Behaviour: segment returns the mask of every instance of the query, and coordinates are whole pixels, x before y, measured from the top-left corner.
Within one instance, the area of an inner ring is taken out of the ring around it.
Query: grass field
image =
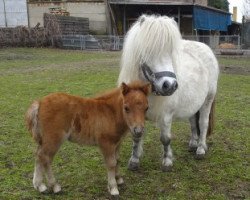
[[[24,125],[24,115],[29,105],[32,101],[50,93],[59,91],[82,96],[91,96],[101,91],[115,87],[119,69],[120,52],[88,52],[51,49],[15,48],[11,49],[0,49],[0,200],[11,199],[87,199],[108,199],[106,172],[102,159],[97,148],[93,147],[81,147],[75,144],[66,142],[61,148],[54,160],[53,168],[59,182],[62,186],[63,192],[56,195],[51,193],[41,194],[34,190],[32,183],[35,145],[27,131]],[[127,163],[130,156],[132,142],[129,135],[122,145],[121,156],[121,170],[125,180],[125,184],[120,190],[121,199],[149,200],[178,199],[250,199],[250,115],[250,76],[249,72],[250,58],[220,58],[219,61],[227,73],[221,73],[219,82],[217,100],[215,133],[208,139],[209,151],[204,160],[195,160],[193,155],[188,150],[187,146],[190,133],[188,122],[175,122],[173,128],[174,138],[172,144],[175,159],[173,171],[169,173],[161,173],[161,166],[162,148],[159,139],[159,129],[155,127],[153,123],[147,122],[147,132],[144,145],[144,155],[141,161],[141,169],[137,172],[131,172],[127,170]],[[232,69],[238,73],[230,73],[228,69]]]

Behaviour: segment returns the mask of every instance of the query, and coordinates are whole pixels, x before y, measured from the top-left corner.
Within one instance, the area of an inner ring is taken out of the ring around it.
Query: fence
[[[192,40],[202,42],[206,44],[212,48],[212,49],[225,48],[229,48],[240,49],[241,47],[241,37],[237,35],[235,36],[227,35],[223,35],[217,36],[219,35],[213,36],[199,36],[201,35],[196,36],[192,35],[193,36],[189,35],[187,36],[183,36],[184,39]]]
[[[73,49],[77,49],[84,50],[82,49],[95,50],[121,50],[123,45],[123,37],[119,36],[102,36],[84,35],[64,35],[61,37],[62,47],[65,48]]]
[[[123,46],[123,40],[124,40],[123,36],[104,36],[94,35],[96,36],[90,35],[64,35],[58,40],[61,40],[61,43],[63,48],[77,49],[84,50],[82,49],[99,50],[97,49],[102,50],[100,49],[107,50],[121,50]],[[184,39],[199,41],[204,43],[211,47],[213,49],[225,48],[236,49],[240,49],[241,47],[241,40],[240,36],[226,36],[228,35],[222,36],[199,36],[189,35],[187,36],[183,36]]]

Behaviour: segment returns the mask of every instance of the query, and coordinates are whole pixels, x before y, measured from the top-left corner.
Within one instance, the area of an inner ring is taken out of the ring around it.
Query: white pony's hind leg
[[[170,145],[171,139],[171,128],[172,118],[168,118],[168,120],[167,121],[165,117],[164,122],[161,127],[161,137],[160,139],[163,145],[164,149],[163,159],[162,164],[162,171],[165,172],[170,171],[172,169],[173,163],[173,155],[172,150]]]
[[[197,150],[198,144],[198,138],[199,138],[198,134],[199,128],[199,124],[197,124],[197,117],[200,117],[196,115],[198,115],[198,113],[196,113],[196,114],[189,118],[189,120],[191,127],[191,137],[189,143],[189,151],[191,152],[195,152]]]
[[[200,131],[200,135],[198,143],[198,147],[196,151],[196,157],[197,159],[201,159],[204,158],[206,152],[208,148],[207,149],[206,139],[209,122],[209,116],[211,109],[211,108],[214,98],[207,98],[200,110],[199,109],[200,114],[199,125]]]
[[[134,171],[138,170],[139,168],[139,160],[143,152],[143,139],[142,137],[140,138],[133,139],[133,147],[132,154],[129,161],[128,168],[129,170]]]

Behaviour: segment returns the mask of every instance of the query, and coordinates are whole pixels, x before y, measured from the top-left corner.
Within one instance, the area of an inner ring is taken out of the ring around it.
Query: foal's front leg
[[[113,197],[117,197],[119,196],[118,185],[117,187],[116,176],[117,165],[116,154],[116,147],[113,145],[111,144],[101,145],[101,150],[103,154],[107,169],[108,179],[108,189],[110,193]]]
[[[132,154],[129,161],[128,168],[129,170],[134,171],[138,170],[139,168],[139,159],[141,156],[143,152],[143,146],[142,148],[143,142],[143,138],[141,137],[139,138],[133,138],[133,145]]]
[[[118,145],[116,149],[116,153],[115,151],[116,157],[116,162],[117,160],[116,169],[116,175],[115,175],[116,177],[117,185],[121,185],[124,184],[124,181],[121,175],[119,170],[120,164],[120,155],[119,157],[120,149],[120,145]]]
[[[163,156],[162,167],[162,171],[165,172],[170,171],[172,169],[173,163],[173,157],[172,150],[170,145],[171,139],[171,128],[172,118],[165,118],[164,121],[161,126],[161,135],[160,139],[163,145],[164,152]]]

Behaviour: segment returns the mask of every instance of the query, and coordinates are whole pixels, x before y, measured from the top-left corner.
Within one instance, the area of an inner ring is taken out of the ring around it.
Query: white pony
[[[118,81],[119,86],[123,82],[129,83],[134,80],[143,80],[151,82],[154,94],[149,97],[149,109],[147,113],[148,119],[157,122],[161,130],[161,135],[160,139],[164,147],[164,153],[162,165],[162,170],[166,171],[170,170],[173,164],[173,156],[170,144],[171,138],[171,125],[173,119],[188,118],[191,125],[191,138],[189,144],[190,150],[196,151],[196,156],[199,160],[204,157],[207,150],[206,137],[212,130],[212,118],[214,103],[214,99],[216,94],[219,69],[217,61],[213,53],[209,47],[202,43],[193,41],[183,40],[181,36],[175,21],[167,16],[142,15],[133,25],[128,32],[125,39],[121,63],[121,68]],[[133,150],[132,155],[129,161],[129,169],[134,170],[138,169],[139,165],[139,159],[142,153],[142,138],[136,138],[133,142]]]

